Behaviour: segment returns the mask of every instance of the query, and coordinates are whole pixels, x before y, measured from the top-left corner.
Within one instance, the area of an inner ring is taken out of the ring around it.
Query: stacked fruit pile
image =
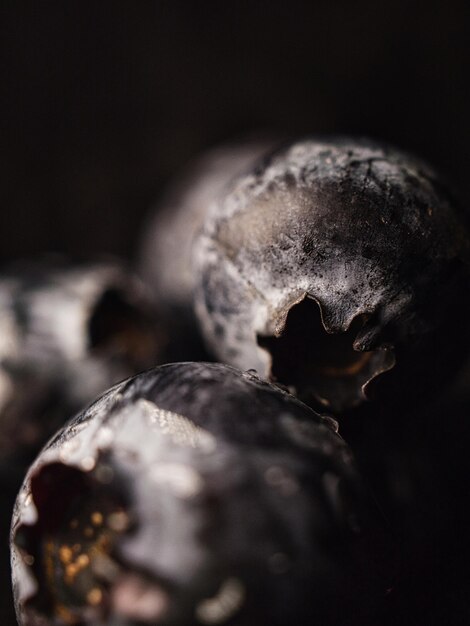
[[[426,164],[387,146],[344,138],[302,140],[279,146],[267,141],[228,146],[204,156],[171,188],[146,230],[138,280],[113,261],[78,266],[59,261],[11,267],[0,281],[0,471],[6,501],[24,480],[15,503],[11,533],[11,556],[16,614],[20,626],[148,625],[339,626],[468,623],[466,563],[470,547],[465,531],[469,497],[467,486],[467,378],[470,251],[465,219],[441,180]],[[115,384],[87,408],[79,409]],[[38,450],[52,436],[25,474]]]

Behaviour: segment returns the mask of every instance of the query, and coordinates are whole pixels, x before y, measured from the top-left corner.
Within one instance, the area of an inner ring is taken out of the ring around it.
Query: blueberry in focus
[[[325,140],[303,139],[280,148],[233,181],[211,208],[202,231],[195,243],[196,308],[207,343],[218,359],[244,369],[255,368],[260,375],[288,386],[307,403],[341,414],[361,405],[372,396],[386,406],[397,401],[409,404],[442,387],[458,368],[468,349],[469,236],[453,197],[428,165],[395,149],[369,141],[348,139]]]
[[[12,569],[18,620],[21,626],[112,623],[120,626],[226,624],[241,626],[272,624],[365,624],[383,602],[389,586],[388,536],[376,511],[369,501],[348,449],[329,419],[319,416],[290,395],[250,374],[219,364],[181,363],[155,368],[117,385],[65,426],[43,450],[31,468],[17,499],[12,526]]]

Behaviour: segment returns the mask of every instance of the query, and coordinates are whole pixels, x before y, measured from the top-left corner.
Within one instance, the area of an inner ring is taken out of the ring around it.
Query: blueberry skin
[[[319,416],[293,397],[253,375],[220,364],[180,363],[152,369],[115,387],[71,422],[47,445],[29,471],[17,500],[12,526],[12,569],[18,620],[22,626],[103,623],[124,626],[147,624],[230,624],[243,626],[293,623],[364,624],[383,601],[391,579],[387,552],[389,539],[376,512],[367,497],[348,448],[336,431],[333,420]]]
[[[254,368],[263,377],[280,381],[314,406],[342,414],[375,396],[382,407],[420,399],[443,386],[458,368],[468,349],[469,234],[451,194],[428,165],[391,147],[364,139],[304,139],[286,145],[235,180],[214,205],[194,246],[197,312],[207,343],[219,360],[243,369]]]

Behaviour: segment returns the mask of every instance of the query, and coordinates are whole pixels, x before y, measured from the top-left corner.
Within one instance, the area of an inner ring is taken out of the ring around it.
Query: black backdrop
[[[466,92],[469,44],[465,2],[363,1],[284,1],[218,2],[113,0],[8,2],[3,0],[0,11],[2,149],[0,153],[0,261],[51,249],[85,255],[102,251],[130,255],[135,252],[141,221],[169,177],[199,151],[215,143],[257,129],[296,133],[339,132],[366,134],[392,142],[427,157],[451,179],[465,202],[470,198],[468,163],[470,95]]]

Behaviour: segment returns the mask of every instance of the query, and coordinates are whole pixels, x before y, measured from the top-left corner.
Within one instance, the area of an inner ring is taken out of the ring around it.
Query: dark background
[[[70,1],[10,2],[1,2],[1,164],[0,261],[49,250],[85,255],[102,252],[134,255],[143,217],[170,177],[196,153],[218,142],[258,129],[291,133],[340,132],[366,134],[392,142],[426,157],[447,175],[466,203],[470,196],[468,162],[470,96],[467,92],[469,33],[465,2],[361,1],[262,2],[120,1]]]

